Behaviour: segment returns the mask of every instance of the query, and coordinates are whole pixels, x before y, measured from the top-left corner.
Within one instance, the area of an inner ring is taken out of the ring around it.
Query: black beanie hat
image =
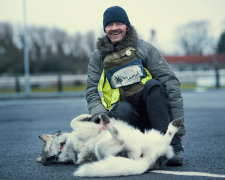
[[[120,22],[124,23],[128,28],[130,25],[130,23],[127,15],[124,9],[118,6],[112,6],[105,10],[104,14],[103,15],[103,27],[105,32],[105,27],[109,24],[115,22]]]

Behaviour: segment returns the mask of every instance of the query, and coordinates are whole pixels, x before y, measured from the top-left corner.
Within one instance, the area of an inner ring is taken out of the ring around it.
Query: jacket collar
[[[106,35],[102,36],[103,37],[98,38],[97,44],[97,48],[102,56],[103,58],[107,55],[112,53],[116,51],[119,51],[125,48],[129,47],[133,47],[135,48],[138,38],[137,33],[134,27],[130,25],[129,30],[126,34],[123,40],[118,43],[117,45],[113,45],[109,40]]]

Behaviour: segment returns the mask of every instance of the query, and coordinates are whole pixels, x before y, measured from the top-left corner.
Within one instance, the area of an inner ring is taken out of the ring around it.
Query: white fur
[[[104,140],[102,140],[105,147],[101,147],[104,154],[112,148],[118,148],[123,146],[129,151],[128,158],[121,157],[109,156],[102,160],[95,162],[86,164],[82,166],[76,171],[75,170],[74,176],[102,177],[111,176],[122,176],[140,174],[145,172],[153,167],[157,159],[162,156],[166,156],[169,160],[173,155],[173,151],[170,143],[175,133],[177,132],[178,128],[170,124],[170,125],[166,135],[162,135],[159,131],[153,130],[148,131],[143,134],[143,133],[136,129],[121,121],[111,119],[110,126],[114,127],[118,130],[119,134],[117,139],[125,143],[121,145],[112,144],[115,146],[110,146],[108,138]],[[170,136],[168,132],[174,133]],[[107,127],[109,131],[110,131],[110,127]],[[99,145],[98,143],[96,149]]]
[[[148,168],[148,162],[147,162],[143,159],[139,159],[135,160],[127,158],[122,157],[108,156],[108,157],[100,161],[95,162],[91,163],[88,163],[82,166],[76,171],[74,172],[74,176],[78,176],[97,177],[102,177],[117,176],[121,176],[140,174],[144,173]]]
[[[73,129],[73,133],[66,133],[63,137],[67,139],[66,144],[59,156],[59,161],[63,162],[67,160],[73,160],[74,163],[79,164],[85,161],[85,157],[89,156],[92,152],[99,161],[84,164],[74,172],[74,176],[102,177],[111,176],[122,176],[140,174],[145,172],[149,169],[152,169],[158,158],[164,156],[170,159],[173,155],[173,151],[170,144],[173,137],[179,128],[170,123],[166,134],[164,135],[156,130],[151,130],[144,133],[122,121],[110,118],[108,122],[103,125],[107,130],[101,129],[100,125],[89,121],[82,121],[82,119],[92,117],[89,115],[81,115],[71,121],[71,126]],[[123,150],[128,151],[128,158],[116,156],[114,156]],[[49,146],[48,142],[45,144]],[[53,141],[54,137],[50,140]],[[60,138],[59,136],[54,138]],[[51,143],[52,144],[58,144],[56,143]]]

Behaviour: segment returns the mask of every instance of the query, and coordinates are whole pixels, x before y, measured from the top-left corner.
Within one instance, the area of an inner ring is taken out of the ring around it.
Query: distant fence
[[[178,78],[181,82],[182,83],[190,83],[195,84],[198,86],[207,87],[212,86],[216,87],[225,86],[225,69],[217,71],[213,70],[191,71],[179,71],[175,72]],[[41,75],[37,76],[31,75],[30,78],[30,84],[32,88],[43,88],[55,86],[57,87],[58,91],[62,91],[64,85],[65,86],[74,86],[84,84],[86,84],[87,76],[88,75],[65,75],[62,74],[58,75]],[[8,90],[13,89],[17,92],[20,92],[22,88],[24,88],[25,83],[25,79],[24,76],[14,76],[16,77],[8,76],[3,76],[1,77],[0,78],[0,90]]]
[[[62,91],[64,85],[65,86],[74,86],[84,84],[86,84],[87,76],[88,75],[63,75],[59,74],[61,75],[35,75],[37,76],[31,75],[29,79],[30,81],[30,86],[33,88],[46,88],[50,87],[55,86],[57,87],[58,91]],[[16,77],[8,76],[2,76],[4,77],[0,77],[0,90],[8,90],[15,89],[16,92],[20,92],[22,87],[23,89],[25,85],[25,80],[24,76],[14,76]]]
[[[214,87],[218,88],[222,86],[225,86],[225,69],[220,69],[222,70],[207,70],[189,71],[179,71],[175,72],[175,73],[180,81],[182,83],[184,83],[189,84],[187,83],[195,84],[200,87]]]

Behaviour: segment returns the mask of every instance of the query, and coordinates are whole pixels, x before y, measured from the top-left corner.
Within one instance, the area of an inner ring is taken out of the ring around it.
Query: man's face
[[[124,24],[120,22],[116,22],[108,24],[105,28],[105,30],[107,37],[112,41],[110,42],[117,43],[122,40],[125,36],[127,31],[127,26]]]

